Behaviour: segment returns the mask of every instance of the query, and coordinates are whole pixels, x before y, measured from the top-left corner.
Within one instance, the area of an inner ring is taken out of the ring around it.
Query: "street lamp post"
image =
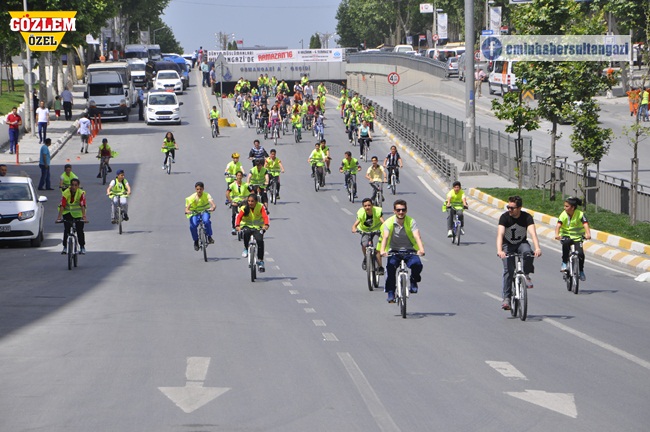
[[[442,9],[437,9],[434,3],[434,8],[433,17],[434,15],[433,24],[432,37],[433,39],[433,35],[438,35],[437,29],[438,13],[440,12],[444,12],[444,10]],[[437,40],[433,40],[433,47],[436,48],[437,46]]]
[[[153,30],[153,44],[155,44],[156,32],[162,30],[166,28],[164,27],[163,27]]]
[[[489,28],[489,5],[494,4],[494,1],[492,0],[486,0],[485,3],[485,30],[488,30]]]

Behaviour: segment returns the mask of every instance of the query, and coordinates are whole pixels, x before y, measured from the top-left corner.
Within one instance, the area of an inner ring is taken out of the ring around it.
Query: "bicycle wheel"
[[[173,160],[170,156],[167,161],[166,170],[168,175],[172,174],[171,173],[171,168]]]
[[[456,233],[456,227],[454,224],[452,227],[452,234],[451,241],[453,245],[455,243]]]
[[[519,276],[520,290],[520,297],[518,302],[519,316],[521,321],[525,321],[527,317],[527,300],[528,302],[527,294],[528,290],[527,290],[525,277],[523,276]]]
[[[348,196],[350,202],[353,203],[354,203],[354,185],[351,179],[349,179],[347,184]]]
[[[203,252],[204,261],[207,262],[207,248],[208,244],[207,242],[207,238],[204,225],[201,223],[199,226],[198,234],[200,246]]]
[[[254,282],[256,278],[256,257],[255,259],[256,253],[256,246],[254,245],[250,245],[249,248],[249,264],[250,270],[251,282]]]
[[[393,174],[391,176],[391,190],[393,195],[397,194],[396,193],[396,176],[397,175]]]
[[[78,261],[78,255],[76,252],[73,256],[73,266],[76,267],[77,267]]]
[[[102,184],[105,185],[106,183],[107,172],[107,168],[106,164],[103,165],[102,174]]]
[[[73,263],[73,255],[75,254],[74,245],[74,240],[70,237],[69,237],[67,242],[68,268],[70,270],[72,269]]]
[[[402,318],[406,319],[407,307],[407,300],[408,292],[407,294],[408,281],[408,277],[406,273],[401,273],[399,277],[400,282],[398,287],[400,291],[400,310]]]
[[[379,288],[380,282],[380,277],[377,271],[377,265],[378,263],[375,258],[374,260],[373,258],[373,282],[374,288]],[[373,254],[374,256],[374,251]]]
[[[461,229],[460,223],[457,223],[456,226],[455,230],[456,234],[455,236],[456,238],[456,243],[459,247],[460,243],[460,239],[462,234]]]
[[[214,121],[211,126],[212,138],[216,138],[216,128],[214,124]]]
[[[320,183],[318,170],[316,168],[314,175],[314,179],[315,191],[318,192],[320,188]]]
[[[294,129],[294,139],[297,144],[299,141],[297,133],[297,131],[298,130]]]
[[[374,264],[374,260],[371,253],[367,251],[365,259],[366,261],[367,283],[369,291],[373,291],[374,289],[374,275],[375,271]]]
[[[567,268],[568,269],[561,273],[563,273],[563,278],[566,284],[567,291],[571,292],[572,290],[572,277],[570,274],[570,270],[571,269]]]
[[[512,317],[516,317],[518,312],[518,306],[519,292],[518,294],[519,289],[517,287],[517,277],[516,275],[513,279],[511,291],[511,307],[510,311]]]
[[[579,291],[579,281],[580,283],[579,274],[580,274],[579,269],[579,258],[575,255],[573,256],[572,256],[570,260],[572,268],[572,282],[573,286],[572,289],[573,293],[577,295]]]
[[[117,218],[118,226],[118,233],[121,235],[123,231],[122,227],[123,215],[123,211],[121,207],[122,206],[118,207],[118,220]]]

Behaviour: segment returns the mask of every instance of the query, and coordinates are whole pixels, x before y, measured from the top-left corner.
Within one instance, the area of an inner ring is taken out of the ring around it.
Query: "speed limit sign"
[[[480,61],[481,59],[481,55],[480,50],[476,50],[474,54],[474,58],[476,61]]]
[[[399,83],[400,79],[400,78],[399,74],[395,72],[390,72],[392,73],[388,74],[388,81],[391,85],[395,85]]]
[[[439,37],[437,34],[434,34],[432,37],[433,41],[438,41]]]

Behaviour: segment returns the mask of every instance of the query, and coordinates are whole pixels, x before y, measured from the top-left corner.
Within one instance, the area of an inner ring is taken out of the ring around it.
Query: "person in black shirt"
[[[518,196],[512,196],[508,198],[507,210],[499,219],[496,243],[497,255],[503,260],[503,284],[502,288],[503,298],[502,309],[510,310],[510,304],[512,281],[515,268],[515,258],[506,258],[507,253],[521,253],[523,257],[523,268],[526,278],[526,283],[528,290],[534,287],[529,275],[534,272],[533,257],[539,257],[542,253],[540,248],[535,225],[532,215],[522,210],[522,198]],[[533,240],[534,252],[527,240],[528,235]]]
[[[251,149],[249,153],[249,160],[251,160],[253,164],[254,167],[256,163],[256,160],[261,159],[263,160],[270,156],[269,155],[266,150],[262,147],[259,140],[255,139],[254,141],[254,145]]]

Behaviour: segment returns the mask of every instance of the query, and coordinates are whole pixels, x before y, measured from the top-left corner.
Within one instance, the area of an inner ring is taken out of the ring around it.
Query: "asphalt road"
[[[53,161],[57,173],[69,158],[88,195],[87,255],[80,257],[78,268],[68,271],[60,249],[61,227],[54,224],[56,192],[48,193],[46,241],[39,250],[16,244],[0,248],[3,282],[0,286],[0,429],[8,431],[426,431],[572,430],[577,431],[646,430],[650,417],[647,407],[650,383],[649,288],[622,271],[590,261],[580,296],[567,293],[559,273],[560,256],[557,245],[543,243],[544,255],[536,261],[535,288],[529,291],[529,318],[525,323],[500,310],[501,261],[494,255],[495,222],[470,213],[461,246],[450,245],[433,181],[407,156],[397,197],[407,200],[410,215],[419,223],[426,249],[420,293],[410,296],[408,319],[399,318],[397,306],[387,304],[382,290],[367,291],[358,237],[349,231],[360,203],[348,203],[339,174],[328,175],[325,189],[315,193],[306,160],[314,144],[311,138],[298,145],[283,137],[275,148],[287,171],[282,177],[282,200],[271,208],[271,226],[266,236],[266,272],[251,284],[241,245],[230,233],[229,210],[223,205],[225,185],[222,173],[232,151],[247,154],[256,132],[243,128],[222,128],[222,137],[210,139],[202,88],[194,86],[183,97],[183,125],[170,127],[121,122],[105,123],[102,134],[119,153],[112,168],[124,168],[133,189],[126,231],[121,237],[109,220],[110,204],[96,176],[97,162],[92,155],[79,155],[77,141],[70,142]],[[209,248],[207,264],[193,248],[182,205],[200,179],[219,205],[212,219],[217,243]],[[326,132],[336,167],[348,145],[337,116],[331,109]],[[160,142],[168,129],[175,133],[180,147],[171,176],[161,170]],[[390,144],[379,133],[372,151],[384,157]],[[371,191],[359,178],[360,197]],[[37,167],[27,166],[26,171],[36,176]],[[392,195],[384,207],[390,216]]]

